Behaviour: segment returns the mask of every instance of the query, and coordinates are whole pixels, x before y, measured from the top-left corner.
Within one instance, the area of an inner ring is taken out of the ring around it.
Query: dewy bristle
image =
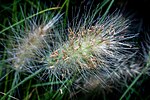
[[[31,26],[31,27],[35,28],[31,30],[27,30],[25,34],[27,34],[27,35],[23,37],[21,43],[19,43],[17,47],[15,52],[16,54],[15,61],[12,62],[14,62],[14,66],[16,69],[25,70],[26,70],[26,67],[30,66],[27,64],[31,62],[30,60],[36,59],[39,52],[39,56],[40,54],[40,50],[43,50],[41,49],[46,48],[46,44],[44,43],[49,35],[50,35],[51,31],[51,27],[53,27],[53,26],[59,19],[62,15],[57,14],[57,15],[44,26],[40,25],[39,26],[35,25],[36,26]]]
[[[51,27],[60,19],[63,14],[58,14],[44,26],[42,30],[44,31],[42,32],[45,32]]]
[[[135,46],[136,42],[135,43],[135,44],[130,43],[131,39],[137,36],[136,34],[132,34],[130,28],[128,28],[131,22],[127,19],[123,18],[121,14],[115,14],[117,15],[112,15],[107,17],[100,25],[98,20],[95,25],[92,25],[86,28],[82,27],[87,25],[80,26],[79,30],[75,30],[75,27],[71,28],[68,28],[69,36],[69,40],[63,44],[54,51],[50,53],[46,60],[48,68],[48,70],[54,70],[61,75],[62,74],[66,76],[67,77],[71,77],[76,73],[80,74],[78,78],[83,82],[83,88],[89,89],[91,87],[84,84],[85,83],[94,87],[98,85],[101,87],[102,86],[108,86],[109,80],[110,79],[112,80],[112,84],[116,80],[116,84],[120,78],[132,77],[141,72],[139,67],[141,63],[138,61],[133,61],[132,58],[136,57],[136,55],[138,51]],[[90,83],[94,77],[95,83]]]

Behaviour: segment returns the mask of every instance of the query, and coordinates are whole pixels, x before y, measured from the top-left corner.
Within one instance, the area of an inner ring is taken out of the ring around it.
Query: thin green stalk
[[[40,69],[34,73],[30,75],[23,80],[19,83],[17,84],[6,93],[6,95],[1,98],[1,100],[5,100],[6,96],[7,96],[15,89],[21,85],[25,82],[32,78],[38,74],[44,69],[42,68]]]
[[[53,95],[52,99],[54,99],[55,98],[56,100],[61,100],[65,94],[67,93],[67,90],[70,90],[68,88],[70,85],[72,85],[73,81],[75,80],[76,77],[76,74],[72,77],[72,79],[69,79],[69,80],[68,79],[66,85],[64,84],[61,85],[61,87],[59,88],[59,91],[58,91]],[[60,93],[61,91],[62,93]],[[68,87],[67,86],[68,86]]]
[[[31,86],[31,81],[32,81],[31,79],[27,88],[26,93],[25,100],[28,100],[29,93]]]
[[[60,13],[65,6],[68,0],[65,0],[65,1],[62,5],[58,13]]]
[[[0,34],[13,27],[25,21],[26,20],[38,15],[51,10],[56,10],[61,8],[59,7],[51,7],[53,8],[48,8],[37,13],[30,16],[25,19],[23,19],[16,23],[6,28],[1,31],[0,30]]]
[[[98,12],[101,10],[102,10],[103,7],[108,3],[109,3],[110,0],[105,0],[100,4],[98,5],[96,11],[95,11],[93,15],[92,13],[91,20],[92,22]]]
[[[69,3],[69,0],[65,0],[67,1],[66,4],[66,9],[65,14],[64,25],[68,24],[66,23],[68,16]]]
[[[19,100],[19,99],[9,95],[7,96],[11,98],[14,100]],[[5,95],[7,95],[5,93],[1,92],[0,93],[0,94]]]
[[[5,82],[4,93],[6,93],[9,81],[9,75],[6,75],[6,76],[5,80],[6,78]],[[7,67],[6,72],[7,73],[9,73],[9,69]]]
[[[63,84],[61,83],[63,82],[48,82],[46,83],[39,84],[33,85],[31,86],[33,87],[37,87],[50,85],[59,84]],[[64,83],[68,82],[68,80],[65,80],[63,83]]]
[[[13,82],[11,88],[13,88],[17,83],[18,78],[17,80],[18,77],[18,73],[19,74],[16,70],[15,74],[15,78],[14,76]],[[14,91],[11,91],[10,94],[12,96]],[[11,100],[10,96],[8,99],[9,100]]]
[[[16,4],[17,0],[14,0],[13,2],[12,15],[12,23],[17,17],[17,2]]]
[[[100,23],[102,23],[107,15],[111,7],[114,2],[114,0],[112,0],[109,5],[102,17]]]
[[[6,55],[6,51],[4,49],[4,53],[3,56],[2,61],[0,61],[1,62],[0,65],[0,77],[2,77],[2,74],[3,72],[2,73],[4,64],[3,60],[5,59]],[[0,78],[0,80],[1,80],[1,79]]]
[[[144,69],[142,71],[134,80],[126,90],[123,94],[119,100],[123,100],[123,99],[129,91],[129,89],[130,91],[133,86],[138,80],[147,69],[150,65],[150,63],[148,63]]]
[[[36,92],[38,100],[41,100],[37,89],[36,87]]]

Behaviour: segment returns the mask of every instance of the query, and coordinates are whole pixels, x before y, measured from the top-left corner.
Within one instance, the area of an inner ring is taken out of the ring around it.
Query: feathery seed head
[[[93,23],[89,24],[89,22],[87,27],[84,22],[83,25],[80,23],[76,31],[76,27],[70,28],[68,29],[69,35],[69,39],[63,44],[57,47],[57,49],[50,53],[46,58],[46,62],[49,70],[52,70],[59,75],[65,77],[63,76],[70,78],[76,75],[76,80],[73,84],[80,85],[79,83],[82,83],[82,86],[76,86],[86,89],[96,88],[98,86],[103,87],[103,88],[108,86],[114,82],[119,84],[119,80],[123,78],[132,77],[139,73],[140,73],[140,68],[139,66],[141,63],[133,61],[133,58],[135,58],[138,51],[139,50],[135,47],[136,43],[131,42],[133,38],[137,36],[137,34],[131,33],[130,25],[130,21],[127,19],[123,18],[121,14],[117,14],[115,15],[113,14],[109,16],[101,23],[99,23],[101,19],[97,19],[97,21],[93,26]]]
[[[33,20],[33,24],[31,23],[27,25],[34,25],[32,26],[27,26],[26,28],[30,27],[28,28],[30,29],[25,29],[25,31],[21,30],[16,31],[15,38],[15,45],[10,52],[10,53],[13,57],[12,58],[13,67],[18,70],[22,71],[25,70],[29,70],[27,71],[34,69],[33,64],[34,66],[35,60],[37,61],[42,58],[39,58],[45,55],[41,53],[45,50],[43,49],[49,48],[49,43],[53,40],[51,35],[54,35],[53,30],[54,24],[59,20],[62,15],[58,14],[50,20],[46,25],[40,24],[42,25],[36,25],[34,21]],[[46,40],[49,39],[48,41]],[[13,42],[12,44],[14,45]]]

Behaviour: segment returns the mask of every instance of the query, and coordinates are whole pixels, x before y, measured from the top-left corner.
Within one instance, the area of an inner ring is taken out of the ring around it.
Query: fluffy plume
[[[38,65],[39,67],[40,60],[44,55],[46,51],[46,49],[51,48],[50,45],[52,45],[54,40],[53,36],[54,34],[53,29],[56,23],[60,18],[63,15],[58,14],[57,15],[47,22],[47,24],[45,24],[46,22],[41,23],[43,24],[38,25],[35,20],[26,20],[25,26],[23,27],[21,27],[18,25],[17,29],[12,28],[12,30],[14,35],[13,39],[11,36],[10,40],[12,40],[11,43],[12,49],[7,49],[10,58],[6,61],[9,61],[12,65],[12,67],[16,69],[18,71],[35,72],[32,70],[35,70],[39,68]],[[39,64],[36,64],[37,63]]]
[[[68,29],[68,41],[64,42],[57,47],[56,48],[53,52],[49,52],[45,60],[45,64],[47,67],[49,73],[49,76],[54,75],[58,77],[59,75],[60,80],[72,79],[73,77],[74,81],[73,84],[75,89],[80,90],[93,90],[97,88],[97,86],[100,90],[102,88],[111,87],[111,83],[112,84],[124,83],[129,77],[134,77],[141,72],[141,67],[142,61],[140,61],[140,58],[137,59],[138,50],[136,42],[133,42],[133,38],[137,38],[138,34],[132,33],[132,29],[130,26],[130,20],[123,17],[121,13],[115,13],[111,15],[106,17],[104,21],[103,20],[101,24],[101,19],[99,18],[93,21],[93,19],[90,20],[85,18],[85,21],[81,22],[84,18],[80,20],[78,24],[76,26],[70,27]]]
[[[121,13],[114,13],[108,16],[102,21],[102,19],[98,17],[95,21],[93,17],[84,17],[80,19],[76,22],[72,22],[76,24],[71,27],[71,26],[66,29],[64,29],[61,23],[57,23],[62,15],[57,15],[50,20],[47,24],[43,24],[37,25],[31,22],[31,25],[27,24],[28,25],[27,29],[18,30],[14,32],[15,36],[14,41],[16,42],[12,42],[12,49],[8,50],[10,58],[8,60],[16,70],[24,71],[30,73],[34,73],[37,69],[41,68],[45,68],[45,71],[38,75],[39,78],[44,80],[48,79],[51,81],[59,81],[64,87],[69,83],[73,89],[78,90],[93,90],[97,88],[102,90],[110,87],[114,84],[121,84],[126,82],[131,77],[135,77],[141,72],[142,68],[142,60],[136,56],[139,52],[136,41],[132,40],[139,35],[132,32],[132,26],[130,26],[130,21],[128,18],[124,18]],[[59,25],[59,27],[55,26]],[[66,79],[68,83],[64,82],[66,82]],[[68,81],[72,81],[70,83]]]

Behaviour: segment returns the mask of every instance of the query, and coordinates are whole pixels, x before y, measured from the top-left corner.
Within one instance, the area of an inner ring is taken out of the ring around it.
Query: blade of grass
[[[69,4],[69,0],[65,0],[67,1],[66,4],[66,9],[65,14],[64,25],[68,24],[67,23],[68,14]]]
[[[31,81],[30,79],[29,84],[27,87],[27,89],[25,93],[26,93],[26,96],[24,97],[25,99],[23,100],[28,100],[29,92],[29,91],[31,87],[31,83],[32,79]]]
[[[14,76],[11,88],[13,88],[17,83],[18,78],[17,80],[18,77],[18,74],[20,74],[16,71]],[[12,96],[14,91],[11,91],[10,94]],[[8,99],[9,100],[11,100],[10,96]]]
[[[43,69],[44,68],[42,68],[38,70],[34,73],[30,75],[23,80],[21,82],[17,84],[6,93],[6,95],[1,98],[1,100],[5,100],[6,96],[8,96],[8,94],[9,94],[15,89],[22,84],[35,76],[40,73]]]
[[[38,92],[37,87],[36,89],[37,99],[40,100],[41,100]]]
[[[114,2],[114,0],[112,0],[109,5],[102,17],[100,21],[100,23],[102,23],[107,15],[111,7]]]
[[[33,87],[37,87],[50,85],[59,84],[63,84],[61,83],[63,82],[46,82],[48,83],[37,84],[30,86]],[[65,80],[63,83],[66,83],[68,80]]]
[[[8,84],[9,82],[8,83],[9,79],[9,75],[6,75],[6,76],[5,80],[6,78],[5,82],[4,93],[7,91]],[[6,69],[6,73],[9,73],[9,69]]]
[[[15,20],[17,17],[17,2],[16,4],[17,0],[14,0],[13,2],[12,15],[12,23],[14,19]]]
[[[58,13],[60,13],[65,6],[68,0],[65,0],[65,1],[62,5]]]
[[[149,64],[148,62],[146,66],[142,71],[134,80],[126,90],[120,98],[119,100],[123,100],[123,99],[129,91],[129,89],[130,91],[133,86],[138,80],[147,69],[150,65],[150,61]]]
[[[19,100],[19,99],[14,97],[10,95],[8,95],[11,99],[15,100]],[[0,94],[5,95],[7,94],[0,92]]]
[[[100,4],[98,5],[96,11],[95,10],[93,15],[92,13],[91,20],[92,22],[98,12],[101,10],[102,10],[103,7],[108,3],[109,3],[110,0],[105,0]]]
[[[30,16],[25,19],[21,20],[18,22],[6,28],[1,31],[0,30],[0,34],[9,29],[25,21],[26,20],[38,15],[51,10],[56,10],[61,8],[59,7],[51,7],[53,8],[48,8],[37,13]]]
[[[53,95],[52,99],[56,98],[54,99],[58,100],[61,100],[63,97],[67,92],[67,89],[69,92],[69,88],[67,88],[71,86],[69,85],[73,85],[72,84],[75,79],[77,75],[76,73],[72,78],[68,80],[66,78],[67,82],[66,85],[64,84],[63,83],[59,89],[59,91],[55,91],[57,92]]]

